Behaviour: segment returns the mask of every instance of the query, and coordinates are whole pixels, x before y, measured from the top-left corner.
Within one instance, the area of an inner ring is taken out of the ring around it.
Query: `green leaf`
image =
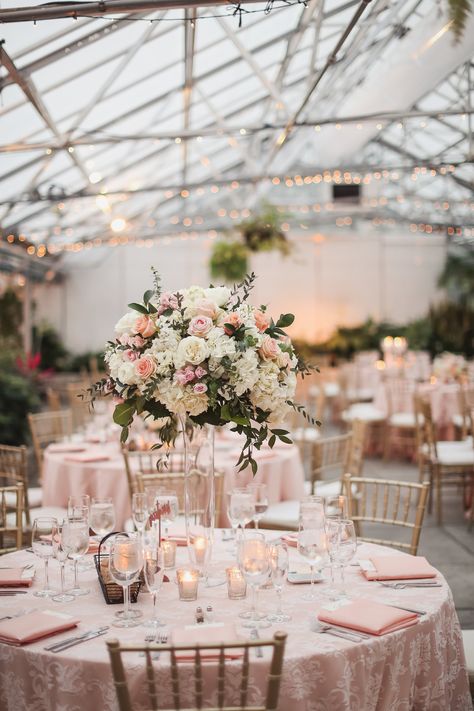
[[[230,408],[228,404],[227,403],[221,407],[221,417],[223,420],[230,421],[234,419],[230,412]]]
[[[272,449],[274,446],[276,442],[276,439],[275,435],[273,435],[269,438],[268,442],[268,446]]]
[[[287,430],[281,429],[271,429],[271,432],[275,435],[279,436],[283,435],[287,435],[289,434]]]
[[[115,407],[113,418],[114,422],[124,427],[128,426],[132,423],[134,414],[136,410],[135,403],[130,401],[126,401],[123,403],[121,403]]]
[[[148,304],[150,300],[153,296],[154,295],[154,291],[152,290],[148,290],[144,293],[143,300],[145,305],[149,305]]]
[[[246,425],[250,424],[250,422],[249,418],[242,415],[236,414],[232,415],[231,416],[231,420],[237,424]]]
[[[148,310],[150,314],[153,313],[157,313],[157,309],[151,302],[149,303],[148,304]]]
[[[283,442],[289,444],[293,444],[293,441],[288,437],[284,436],[280,436],[279,438],[281,442]]]
[[[123,445],[126,442],[129,434],[129,427],[127,426],[128,427],[123,427],[121,433],[120,437],[120,441]]]
[[[137,414],[141,414],[144,408],[145,404],[145,397],[141,396],[136,399],[136,410]]]
[[[281,314],[276,324],[277,327],[281,328],[285,328],[291,325],[294,321],[294,315],[290,313],[286,313],[288,314]]]
[[[250,462],[253,475],[255,476],[257,472],[258,468],[258,465],[256,461],[252,458],[250,458]]]
[[[128,304],[128,307],[139,312],[143,314],[148,314],[148,311],[143,305],[136,303],[133,302]]]

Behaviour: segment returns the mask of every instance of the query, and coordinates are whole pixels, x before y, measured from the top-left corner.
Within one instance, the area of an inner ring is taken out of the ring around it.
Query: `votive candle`
[[[242,599],[246,597],[246,582],[239,567],[230,567],[226,568],[226,572],[228,595],[229,599]]]
[[[173,568],[175,566],[176,552],[177,545],[175,541],[163,540],[161,543],[161,547],[163,551],[164,565],[165,569]]]
[[[199,572],[194,569],[185,569],[183,568],[176,571],[179,595],[179,599],[185,601],[193,601],[197,599],[197,595],[199,576]]]

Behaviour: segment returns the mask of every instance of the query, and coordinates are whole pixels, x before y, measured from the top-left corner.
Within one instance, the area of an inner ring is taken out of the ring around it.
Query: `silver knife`
[[[423,616],[428,614],[427,611],[416,609],[409,608],[396,605],[389,603],[385,603],[387,604],[391,607],[392,607],[409,612],[413,613],[419,616]]]
[[[80,643],[101,635],[105,633],[109,629],[108,625],[95,630],[91,630],[87,632],[72,638],[67,639],[44,648],[45,650],[50,651],[54,653],[58,652],[73,646]]]
[[[251,633],[251,639],[258,640],[260,639],[260,636],[258,632],[257,628],[252,628]],[[256,650],[256,656],[259,658],[263,657],[263,653],[262,648],[259,646],[255,648]]]

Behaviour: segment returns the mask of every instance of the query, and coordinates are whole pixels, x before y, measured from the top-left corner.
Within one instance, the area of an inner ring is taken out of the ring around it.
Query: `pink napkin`
[[[366,599],[360,599],[333,611],[322,611],[317,618],[322,622],[336,625],[358,631],[375,635],[383,635],[416,624],[418,620],[418,615]]]
[[[88,448],[84,445],[71,443],[57,443],[55,444],[51,444],[48,448],[48,452],[55,453],[68,453],[83,452]]]
[[[17,646],[28,644],[44,637],[53,635],[74,627],[78,624],[79,620],[58,611],[46,610],[29,613],[17,618],[6,620],[0,622],[0,641],[9,644]]]
[[[295,534],[288,534],[281,536],[281,540],[285,542],[288,546],[296,548],[298,539],[296,532]]]
[[[170,535],[167,540],[168,540],[175,542],[179,548],[180,547],[187,546],[187,538],[186,536],[176,535]]]
[[[23,568],[13,568],[11,569],[4,569],[0,570],[0,587],[8,587],[31,586],[33,581],[33,577],[28,577],[22,578]]]
[[[375,557],[368,558],[375,567],[375,571],[366,570],[362,571],[368,580],[402,580],[430,578],[436,577],[437,572],[428,562],[425,557],[412,556],[407,554],[399,555]]]
[[[204,625],[200,624],[177,627],[172,630],[171,636],[172,644],[176,646],[182,645],[211,644],[232,643],[238,641],[235,625],[231,623],[216,623]],[[201,657],[210,660],[217,660],[219,657],[219,649],[201,650]],[[194,654],[188,650],[176,653],[177,659],[184,661],[194,661]],[[237,649],[228,650],[225,655],[225,659],[235,659],[243,656],[243,649]]]
[[[102,454],[97,452],[88,452],[90,453],[79,454],[66,457],[66,460],[69,461],[85,463],[95,462],[109,460],[110,456],[106,454]]]

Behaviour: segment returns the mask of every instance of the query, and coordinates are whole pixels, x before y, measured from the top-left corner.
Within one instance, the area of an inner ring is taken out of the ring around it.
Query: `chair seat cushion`
[[[463,415],[459,414],[454,414],[451,419],[452,422],[456,427],[461,428],[464,426],[464,419]]]
[[[438,449],[438,453],[437,460],[440,465],[451,466],[472,466],[474,469],[474,449],[462,448],[457,449],[453,448],[447,449]]]
[[[354,420],[359,420],[370,423],[371,422],[383,422],[385,419],[385,414],[369,403],[356,403],[342,413],[342,419],[347,422],[351,422]]]
[[[260,521],[259,525],[263,527],[270,527],[283,530],[287,529],[296,530],[298,527],[299,512],[300,502],[297,500],[288,500],[269,505],[269,506],[265,514]]]
[[[314,428],[310,427],[305,428],[297,428],[290,433],[292,438],[294,442],[315,442],[320,436],[319,431]]]
[[[410,412],[397,412],[390,415],[388,420],[389,424],[394,427],[407,428],[415,428],[416,425],[415,414]]]
[[[42,491],[40,487],[32,487],[28,489],[28,498],[30,510],[37,507],[41,506],[42,500]],[[16,494],[13,492],[7,492],[5,495],[5,500],[8,507],[12,507],[16,506]]]
[[[340,387],[338,383],[332,382],[328,382],[323,385],[323,389],[324,393],[327,398],[332,398],[337,397],[340,393]]]

